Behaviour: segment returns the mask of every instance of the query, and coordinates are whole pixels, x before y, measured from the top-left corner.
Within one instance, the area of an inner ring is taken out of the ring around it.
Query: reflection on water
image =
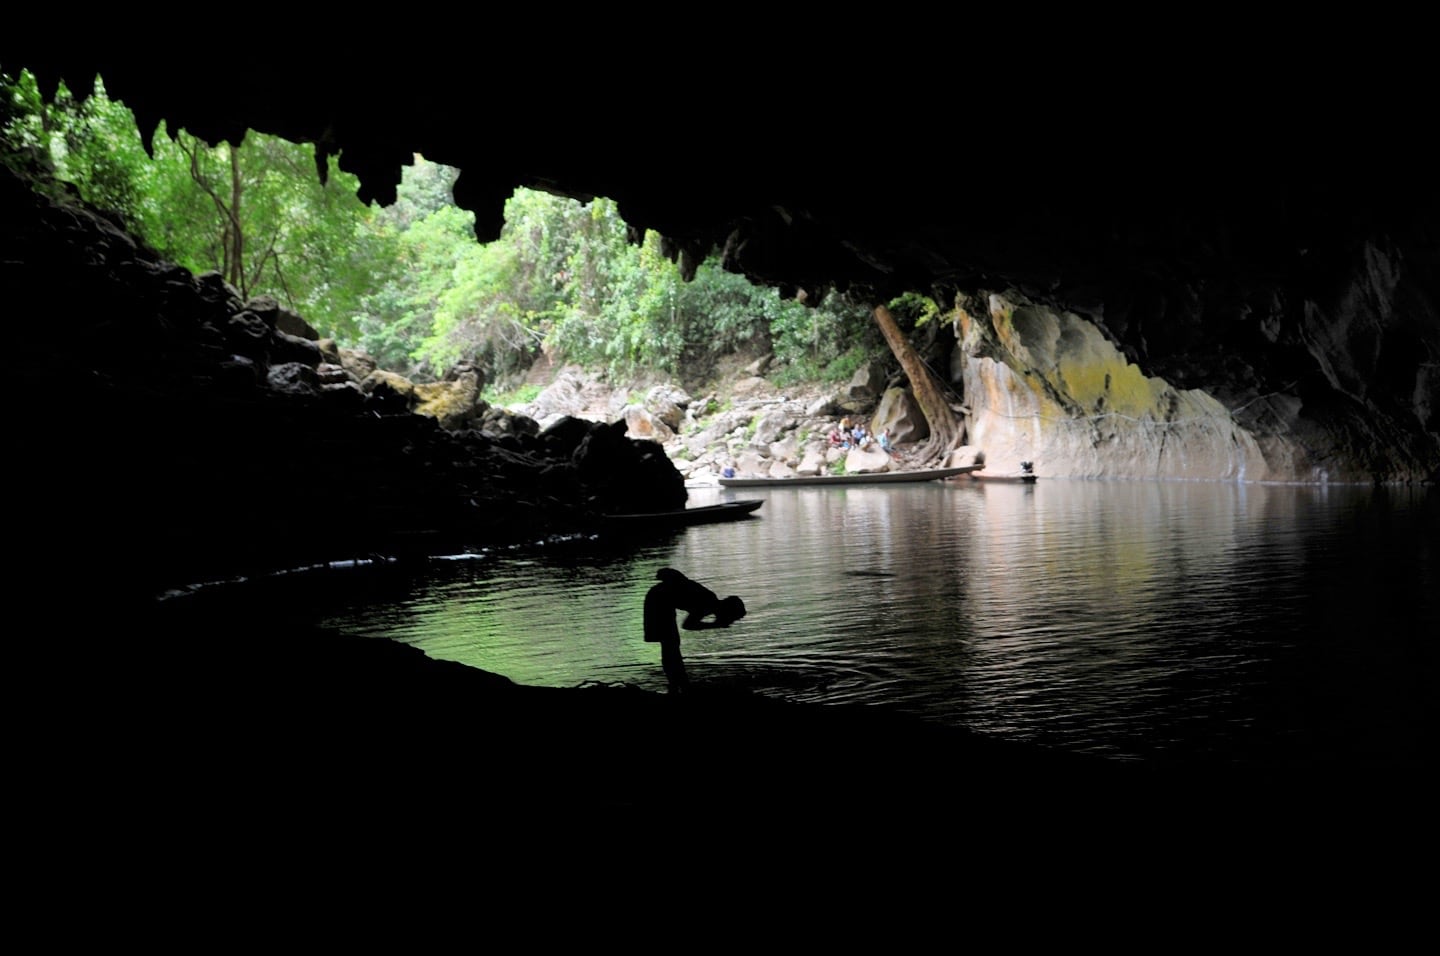
[[[438,562],[377,592],[374,580],[325,613],[326,626],[415,644],[434,657],[461,661],[530,684],[623,683],[663,691],[658,648],[642,641],[641,604],[657,568],[671,564],[719,593],[743,596],[750,615],[730,629],[684,635],[691,677],[797,701],[886,705],[987,733],[1118,758],[1294,762],[1335,759],[1408,762],[1423,756],[1418,717],[1434,686],[1429,664],[1438,627],[1440,504],[1428,490],[1186,483],[1045,481],[1029,486],[945,482],[911,486],[693,491],[691,506],[739,497],[765,497],[759,517],[733,524],[698,527],[624,550],[596,542]]]

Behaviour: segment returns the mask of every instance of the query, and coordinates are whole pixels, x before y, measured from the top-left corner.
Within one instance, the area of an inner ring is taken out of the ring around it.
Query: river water
[[[691,680],[805,703],[881,705],[998,737],[1124,760],[1269,766],[1419,766],[1433,759],[1422,719],[1434,698],[1433,650],[1440,633],[1440,493],[1426,488],[1043,480],[1033,485],[951,482],[863,487],[691,490],[691,506],[757,496],[765,501],[753,519],[674,532],[628,546],[594,539],[459,555],[415,569],[323,572],[359,575],[357,588],[342,587],[319,614],[326,628],[417,645],[432,657],[455,660],[533,685],[623,684],[664,692],[657,646],[642,641],[642,601],[659,567],[675,567],[721,594],[740,594],[750,613],[730,629],[682,634]]]

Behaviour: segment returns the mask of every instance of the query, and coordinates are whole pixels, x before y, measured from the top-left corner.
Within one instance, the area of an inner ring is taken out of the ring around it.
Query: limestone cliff
[[[1179,389],[1131,364],[1097,327],[1075,315],[1032,304],[1013,294],[988,296],[988,311],[977,316],[962,308],[955,319],[967,408],[968,442],[986,452],[987,471],[1017,471],[1021,461],[1040,462],[1046,477],[1186,478],[1242,480],[1272,478],[1256,439],[1235,423],[1228,409],[1201,389]]]
[[[1089,298],[1064,288],[1034,297],[1012,290],[958,296],[951,378],[962,387],[969,410],[968,443],[983,448],[993,469],[1010,469],[1029,459],[1051,476],[1296,481],[1433,481],[1440,466],[1440,422],[1435,415],[1440,387],[1440,305],[1433,287],[1437,251],[1425,229],[1398,235],[1384,234],[1295,250],[1289,268],[1258,269],[1254,263],[1225,276],[1211,265],[1198,274],[1164,275],[1131,264]]]

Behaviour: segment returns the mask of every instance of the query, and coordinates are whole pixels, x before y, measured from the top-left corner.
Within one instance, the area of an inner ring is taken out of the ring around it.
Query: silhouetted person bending
[[[680,693],[688,688],[688,680],[680,650],[680,636],[676,624],[676,612],[682,610],[688,612],[682,625],[687,631],[725,627],[745,616],[746,610],[742,600],[734,595],[720,600],[714,592],[671,568],[660,568],[656,574],[657,582],[647,593],[644,604],[644,640],[661,644],[662,666],[667,677],[671,693]]]

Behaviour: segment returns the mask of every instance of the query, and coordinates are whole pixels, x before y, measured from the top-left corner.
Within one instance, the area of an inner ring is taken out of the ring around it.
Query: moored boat
[[[661,530],[738,520],[749,517],[763,505],[765,499],[743,499],[705,506],[660,512],[607,514],[600,518],[601,525],[608,530]]]
[[[718,482],[724,487],[784,487],[830,485],[855,485],[912,482],[922,482],[955,477],[976,472],[981,466],[970,465],[963,467],[906,471],[893,471],[858,474],[811,476],[798,476],[787,478],[741,477],[721,477]]]

